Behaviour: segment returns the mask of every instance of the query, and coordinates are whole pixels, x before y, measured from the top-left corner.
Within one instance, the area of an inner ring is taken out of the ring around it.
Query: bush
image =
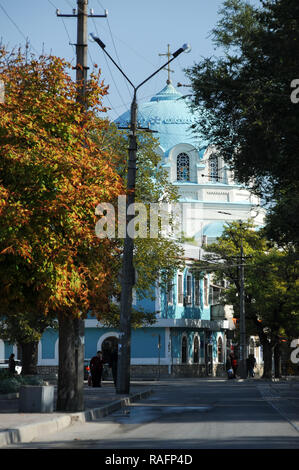
[[[4,379],[0,381],[0,393],[14,393],[19,391],[20,387],[21,386],[20,381],[13,377],[9,377],[11,378],[4,378]]]
[[[36,375],[28,376],[22,376],[21,374],[20,378],[23,386],[24,385],[44,385],[44,380],[40,377]]]
[[[8,369],[4,368],[3,370],[1,367],[0,372],[0,381],[7,378],[11,377],[11,375]]]
[[[0,373],[0,394],[14,393],[19,392],[21,385],[44,385],[44,382],[42,378],[36,375],[32,376],[27,376],[17,375],[12,377],[7,370],[2,370]]]

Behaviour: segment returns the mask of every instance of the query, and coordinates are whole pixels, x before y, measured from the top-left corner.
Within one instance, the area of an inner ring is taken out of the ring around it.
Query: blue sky
[[[106,45],[106,49],[115,59],[133,83],[137,85],[150,75],[166,61],[167,57],[160,57],[158,53],[166,53],[168,43],[172,53],[184,43],[190,43],[192,49],[189,54],[182,54],[171,64],[172,74],[172,82],[176,86],[177,82],[188,83],[183,70],[197,62],[200,58],[215,54],[209,33],[216,23],[223,0],[126,0],[89,0],[88,7],[93,9],[95,14],[103,14],[106,8],[108,12],[108,18],[88,19],[88,30],[97,34]],[[11,48],[15,46],[24,45],[27,37],[34,53],[50,53],[62,57],[75,64],[75,47],[68,43],[76,43],[76,18],[57,18],[55,8],[59,8],[61,13],[71,13],[77,4],[77,0],[0,0],[0,35],[3,43]],[[129,108],[131,100],[131,89],[112,63],[107,61],[103,53],[97,44],[89,42],[88,49],[88,64],[91,69],[94,62],[102,69],[102,77],[109,88],[109,94],[104,100],[104,104],[112,109],[107,114],[113,120]],[[166,85],[167,71],[162,71],[138,91],[138,102],[146,101]],[[260,0],[250,0],[256,5]],[[179,88],[187,93],[188,89]]]

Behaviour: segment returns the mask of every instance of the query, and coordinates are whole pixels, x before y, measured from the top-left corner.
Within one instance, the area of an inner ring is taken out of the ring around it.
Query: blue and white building
[[[200,258],[207,244],[214,242],[221,235],[225,222],[235,220],[247,220],[252,216],[258,226],[263,224],[263,213],[259,209],[259,200],[234,181],[233,175],[215,148],[200,142],[190,127],[196,120],[196,116],[191,112],[187,99],[168,81],[167,85],[147,102],[138,106],[138,124],[156,131],[160,144],[158,150],[161,157],[161,164],[167,171],[170,182],[178,188],[181,203],[186,215],[187,237],[193,237],[196,243],[184,246],[186,266],[183,271],[177,272],[167,292],[156,287],[155,299],[135,300],[135,305],[141,305],[146,312],[158,312],[156,322],[153,326],[132,330],[131,362],[132,376],[155,376],[159,375],[196,376],[219,373],[223,368],[230,343],[227,332],[233,329],[232,312],[230,308],[217,307],[218,286],[213,285],[212,279],[207,276],[201,280],[196,280],[189,271],[192,261]],[[117,340],[119,333],[116,329],[103,327],[97,320],[91,317],[85,321],[85,358],[90,359],[97,350],[107,351]],[[39,346],[39,366],[56,368],[58,364],[58,332],[50,329],[43,336]],[[8,358],[14,347],[5,343],[0,340],[0,357]],[[128,125],[130,118],[129,110],[116,120],[122,126]]]

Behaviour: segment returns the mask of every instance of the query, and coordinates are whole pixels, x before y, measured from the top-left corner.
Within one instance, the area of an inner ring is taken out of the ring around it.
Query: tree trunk
[[[281,350],[279,342],[275,347],[274,350],[274,362],[275,374],[275,378],[280,378],[281,376]]]
[[[59,317],[59,359],[58,382],[57,402],[56,407],[57,411],[84,411],[84,398],[83,394],[84,380],[84,320],[64,316]]]
[[[272,347],[268,341],[264,341],[262,342],[263,350],[264,372],[262,377],[268,379],[272,378],[272,351],[273,353]]]
[[[20,344],[21,349],[22,371],[22,375],[36,375],[37,373],[38,351],[38,342],[32,342],[28,343],[24,343]]]

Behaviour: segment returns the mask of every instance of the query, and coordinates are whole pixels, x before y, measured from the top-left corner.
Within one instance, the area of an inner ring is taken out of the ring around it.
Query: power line
[[[106,17],[106,19],[110,34],[112,41],[112,42],[118,63],[121,68],[123,68],[121,64],[121,62],[119,58],[116,46],[110,25],[110,23],[108,17]],[[131,91],[126,80],[124,78],[125,84],[126,86],[129,94],[132,99],[132,89]],[[98,1],[99,5],[103,8],[99,0]]]
[[[74,44],[71,43],[71,39],[64,20],[63,16],[59,14],[58,16],[60,17],[62,21],[69,40],[70,45],[72,45],[73,49],[74,51],[75,49],[75,48]],[[90,60],[93,65],[96,63],[93,59],[90,52],[90,48],[88,48],[88,53]],[[73,12],[74,12],[75,8],[74,8],[72,3],[68,0],[65,0],[67,4],[71,7]],[[58,11],[58,9],[56,5],[50,0],[47,1]],[[113,106],[109,98],[107,97],[106,97],[111,107],[112,110],[113,108]],[[97,29],[94,19],[91,14],[91,16],[93,21],[96,29]],[[77,9],[82,12],[82,11],[78,5],[77,4]],[[69,15],[72,16],[77,16],[75,15]],[[115,114],[117,113],[114,110]]]
[[[108,19],[107,17],[107,22],[113,45],[118,62],[118,64],[120,65],[121,69],[122,67],[118,54],[115,43],[110,26],[110,24]],[[131,98],[132,98],[132,92],[129,87],[127,82],[124,79],[126,87]]]
[[[119,90],[113,75],[110,68],[108,61],[105,54],[103,53],[107,67],[111,76],[113,82],[117,92],[119,96],[121,101],[122,101],[124,107],[126,108],[127,105],[126,105],[122,96]],[[98,37],[99,35],[96,24],[93,18],[92,19],[97,33]]]
[[[108,17],[106,17],[107,22],[112,40],[114,47],[115,52],[120,66],[122,66],[121,65],[116,48],[114,40],[112,34],[109,22]],[[118,116],[116,112],[114,107],[113,109],[113,106],[108,96],[106,97],[111,106],[111,109],[115,114],[117,118]],[[104,9],[104,8],[100,1],[98,0],[98,3],[101,8]],[[128,89],[130,95],[131,95],[130,90],[128,86],[127,82],[125,82]],[[97,32],[97,27],[96,30]],[[107,64],[107,59],[106,62]],[[96,28],[96,25],[95,26]]]
[[[67,29],[65,22],[63,18],[61,18],[63,25],[69,40],[69,43],[72,47],[75,54],[75,47],[72,43],[71,45],[71,38]]]
[[[108,17],[106,17],[108,27],[112,42],[117,60],[120,67],[121,69],[122,67],[121,62],[119,57],[114,38],[114,36],[116,37],[118,36],[113,35]],[[119,38],[117,39],[131,49],[134,53],[138,55],[144,59],[149,63],[152,65],[154,65],[143,56],[138,53],[120,39]],[[131,104],[129,103],[124,103],[124,101],[121,97],[121,100],[123,104],[123,106],[118,106],[118,108],[123,107],[127,110],[127,107]],[[130,97],[132,97],[132,93],[130,89],[126,80],[125,79],[125,83]],[[98,0],[97,1],[100,7],[104,9],[102,3]],[[109,66],[108,67],[114,83],[116,85],[111,72]],[[120,95],[119,90],[117,88],[117,91],[120,97]],[[138,112],[141,116],[142,117],[140,110],[138,110]],[[105,57],[107,65],[108,65],[106,57]],[[116,107],[113,109],[117,109]]]
[[[74,54],[75,57],[75,48],[74,46],[71,42],[71,38],[67,28],[63,17],[61,19],[66,33],[69,40],[69,43],[72,47]],[[48,0],[48,1],[57,11],[57,8],[51,0]],[[74,58],[73,56],[73,58],[72,61]]]
[[[118,116],[115,110],[113,110],[113,106],[110,100],[108,95],[106,95],[102,97],[104,98],[102,99],[107,99],[107,100],[111,107],[111,111],[112,109],[115,114],[117,118]],[[96,63],[93,59],[90,52],[90,50],[88,47],[88,53],[90,60],[93,65],[93,67]]]
[[[68,0],[65,0],[65,1],[73,10],[74,7],[72,3]]]
[[[118,41],[122,43],[129,49],[135,53],[133,54],[135,54],[141,58],[152,66],[156,66],[152,62],[148,60],[148,58],[144,56],[134,49],[128,44],[116,35],[114,33],[114,36]],[[100,1],[98,0],[97,0],[98,4],[102,7],[100,8],[104,8]],[[107,19],[108,21],[108,18]]]
[[[11,22],[15,27],[21,35],[22,35],[26,42],[27,43],[29,42],[28,40],[28,36],[26,37],[25,35],[19,27],[15,22],[10,16],[2,5],[0,3],[0,7],[4,13]],[[34,51],[38,54],[38,52],[30,42],[30,44],[31,46]]]

